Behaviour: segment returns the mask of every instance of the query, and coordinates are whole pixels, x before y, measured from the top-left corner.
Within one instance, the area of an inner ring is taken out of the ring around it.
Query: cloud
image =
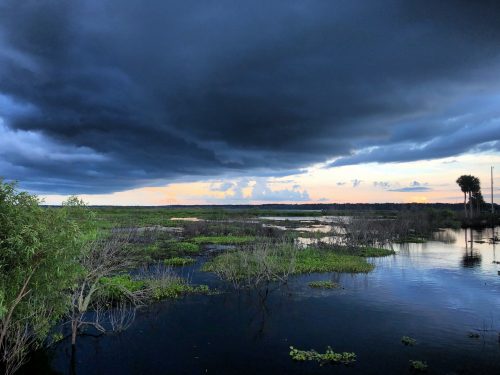
[[[140,2],[136,0],[17,1],[7,0],[0,2],[0,117],[8,144],[0,163],[0,175],[21,181],[25,188],[51,193],[103,193],[177,181],[248,176],[272,176],[292,174],[312,164],[332,160],[331,167],[371,162],[400,162],[448,157],[467,152],[499,151],[500,117],[498,102],[500,63],[497,45],[500,41],[499,3],[442,1],[436,2],[383,0],[370,3],[355,1],[258,1],[242,3],[226,0],[215,3],[182,0]],[[37,158],[27,155],[36,137]]]
[[[355,179],[351,181],[352,183],[352,187],[355,188],[359,186],[361,186],[359,185],[363,182],[361,181],[363,180]]]
[[[203,198],[212,203],[220,203],[222,202],[231,204],[243,204],[255,202],[302,202],[311,201],[309,193],[299,185],[295,184],[290,188],[286,188],[278,189],[274,187],[275,183],[268,178],[258,178],[254,179],[242,178],[233,182],[215,183],[211,184],[210,191],[222,191],[226,193],[223,197],[219,197],[207,196]]]
[[[234,187],[236,185],[232,182],[222,182],[218,183],[213,183],[211,184],[209,189],[212,191],[226,192],[227,191]]]
[[[395,192],[425,192],[430,191],[433,189],[429,187],[427,183],[422,183],[418,181],[415,180],[410,183],[409,186],[404,187],[400,188],[389,189],[388,191]]]
[[[389,189],[391,187],[391,183],[386,181],[374,181],[373,184],[374,187],[378,187],[384,189]]]

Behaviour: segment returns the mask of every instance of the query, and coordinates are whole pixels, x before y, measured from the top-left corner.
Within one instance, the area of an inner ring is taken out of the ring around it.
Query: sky
[[[367,202],[460,202],[463,198],[454,180],[463,173],[480,176],[485,197],[489,197],[490,166],[495,166],[495,200],[500,198],[500,7],[499,1],[355,0],[266,1],[116,0],[0,0],[0,178],[18,181],[20,188],[41,195],[48,204],[58,204],[70,195],[78,195],[91,204],[132,205]]]

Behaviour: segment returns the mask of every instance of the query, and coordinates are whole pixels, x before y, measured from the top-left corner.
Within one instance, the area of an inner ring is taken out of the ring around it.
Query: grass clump
[[[243,244],[249,243],[255,241],[256,238],[253,236],[240,236],[227,235],[223,236],[198,236],[191,239],[194,244],[226,244],[230,245]]]
[[[306,351],[297,349],[290,345],[290,356],[293,360],[301,362],[310,361],[315,361],[320,363],[320,365],[329,364],[341,364],[348,365],[354,363],[356,360],[356,354],[352,352],[346,352],[338,353],[333,351],[331,347],[327,347],[327,348],[325,353],[319,353],[314,350],[310,350]]]
[[[123,274],[110,277],[102,277],[99,281],[101,287],[100,294],[103,297],[108,300],[113,300],[115,301],[123,299],[126,294],[131,292],[133,293],[145,288],[146,284],[144,280],[136,280],[132,279],[131,275],[127,274]]]
[[[362,257],[337,253],[333,251],[314,248],[301,249],[293,244],[284,241],[280,243],[262,242],[253,244],[243,249],[224,253],[217,256],[203,265],[202,270],[216,273],[221,279],[232,282],[236,286],[251,286],[264,281],[285,281],[290,275],[307,273],[326,272],[368,273],[375,267]]]
[[[314,281],[308,283],[309,287],[313,288],[322,289],[337,289],[341,287],[340,284],[330,281]]]
[[[425,361],[415,360],[410,360],[409,363],[410,363],[410,367],[413,371],[418,372],[426,372],[428,368],[428,366],[426,362]]]
[[[382,257],[386,256],[395,255],[395,251],[391,249],[378,248],[374,247],[364,247],[359,249],[359,255],[363,257]]]
[[[307,248],[297,253],[295,268],[294,274],[322,272],[333,272],[356,273],[367,273],[373,270],[374,266],[361,257],[336,253],[332,251],[328,251],[311,248]]]
[[[187,294],[209,294],[211,291],[207,285],[190,285],[187,280],[179,276],[169,268],[164,266],[161,263],[156,265],[142,270],[140,277],[145,283],[146,292],[152,300],[159,300],[167,298],[178,298]]]
[[[169,298],[178,298],[184,295],[189,294],[209,294],[211,289],[206,285],[191,285],[182,280],[178,280],[180,281],[171,282],[167,284],[155,281],[152,281],[149,285],[151,288],[151,295],[153,299],[158,300]]]
[[[176,267],[180,266],[184,266],[195,262],[197,261],[193,258],[189,257],[173,257],[175,258],[164,259],[163,263],[168,266],[176,266]]]
[[[401,341],[405,346],[413,346],[418,342],[415,339],[408,336],[402,336]]]
[[[171,246],[177,250],[177,251],[188,254],[195,254],[199,253],[200,249],[200,247],[198,244],[189,242],[178,242],[174,244]]]

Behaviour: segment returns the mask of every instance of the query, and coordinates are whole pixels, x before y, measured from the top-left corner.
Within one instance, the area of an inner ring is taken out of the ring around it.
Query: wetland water
[[[189,276],[194,283],[203,283],[226,290],[223,294],[208,296],[189,296],[180,300],[166,300],[139,312],[133,326],[119,335],[80,338],[74,363],[70,361],[70,349],[67,342],[37,355],[26,369],[28,373],[45,374],[159,374],[318,374],[335,372],[349,374],[409,374],[409,360],[427,361],[429,374],[500,374],[500,263],[500,245],[491,244],[492,229],[482,231],[448,230],[436,233],[435,240],[422,244],[395,245],[396,255],[372,260],[376,265],[375,270],[367,275],[329,274],[314,274],[292,278],[288,285],[277,288],[270,285],[269,291],[237,291],[227,288],[212,275],[197,271],[202,259],[194,265],[178,270],[185,276]],[[315,349],[323,353],[328,344],[336,351],[356,352],[358,361],[351,367],[325,365],[321,367],[316,363],[296,363],[288,355],[290,345],[302,349]],[[341,284],[344,289],[328,290],[311,289],[306,283],[315,280],[332,280]],[[401,336],[409,336],[417,340],[416,346],[403,346]],[[479,334],[476,338],[469,337],[469,333]]]

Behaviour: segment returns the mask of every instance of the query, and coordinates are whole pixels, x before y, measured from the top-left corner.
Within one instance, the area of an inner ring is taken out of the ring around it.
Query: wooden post
[[[494,214],[494,202],[493,185],[493,166],[491,166],[491,213]]]

